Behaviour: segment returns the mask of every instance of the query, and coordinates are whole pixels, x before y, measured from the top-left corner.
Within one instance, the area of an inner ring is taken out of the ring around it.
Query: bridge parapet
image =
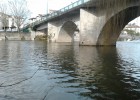
[[[45,23],[52,19],[62,15],[70,11],[71,10],[83,5],[84,4],[92,0],[79,0],[61,9],[50,14],[46,14],[44,18],[43,16],[43,18],[32,23],[25,26],[24,28],[26,28],[30,26],[33,27],[37,26],[43,23]],[[35,29],[34,27],[33,29]]]

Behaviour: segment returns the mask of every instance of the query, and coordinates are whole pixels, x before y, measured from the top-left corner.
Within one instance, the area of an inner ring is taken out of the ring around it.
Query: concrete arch
[[[129,7],[119,12],[110,18],[106,23],[102,29],[97,41],[97,45],[116,45],[116,42],[121,32],[126,25],[131,21],[136,18],[140,16],[140,6],[132,6],[134,7]]]
[[[68,21],[64,23],[60,29],[57,42],[72,42],[74,33],[77,27],[77,25],[72,21]]]

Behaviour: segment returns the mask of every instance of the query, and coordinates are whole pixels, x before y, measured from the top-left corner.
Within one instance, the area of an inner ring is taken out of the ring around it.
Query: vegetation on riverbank
[[[37,35],[35,38],[35,40],[45,41],[49,40],[48,39],[47,35]]]
[[[125,29],[124,31],[128,32],[126,33],[132,36],[140,36],[140,32],[136,32],[135,30]]]

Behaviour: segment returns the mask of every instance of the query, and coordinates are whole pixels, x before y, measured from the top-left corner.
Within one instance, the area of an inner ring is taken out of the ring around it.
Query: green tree
[[[124,29],[124,31],[128,32],[126,33],[132,36],[136,35],[136,31],[127,29]]]

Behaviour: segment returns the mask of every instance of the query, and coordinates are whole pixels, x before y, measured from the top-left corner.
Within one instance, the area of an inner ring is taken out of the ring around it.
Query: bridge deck
[[[58,17],[68,13],[71,11],[77,10],[78,9],[82,7],[86,7],[89,2],[94,0],[79,0],[61,9],[50,14],[47,14],[43,17],[41,17],[43,18],[32,23],[25,26],[24,29],[30,27],[30,26],[35,27],[32,29],[34,29],[40,25],[44,24],[45,23]]]

